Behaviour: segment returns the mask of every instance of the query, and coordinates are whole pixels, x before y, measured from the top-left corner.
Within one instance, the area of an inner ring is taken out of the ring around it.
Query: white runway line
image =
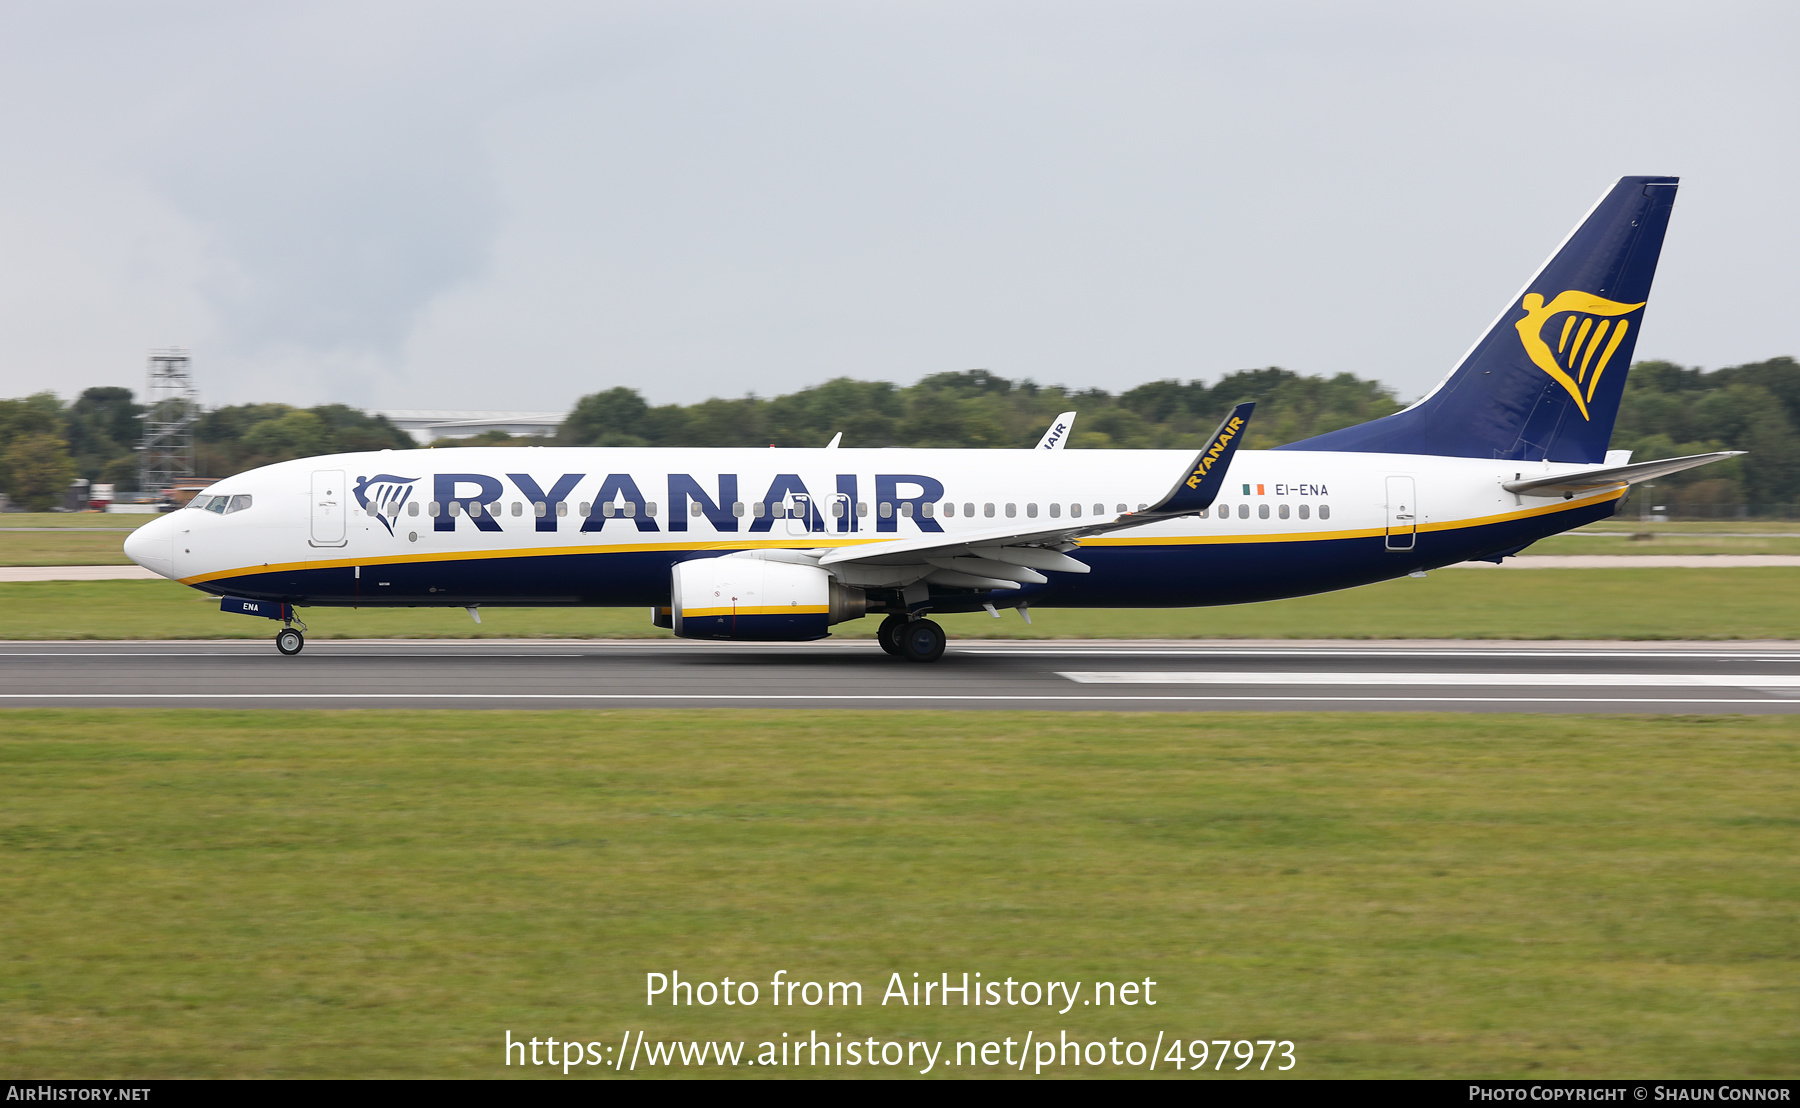
[[[0,567],[0,583],[12,583],[58,581],[145,580],[164,580],[161,576],[147,569],[134,565],[108,565],[104,566],[72,566]]]
[[[1334,672],[1204,671],[1061,671],[1057,675],[1081,684],[1178,685],[1248,685],[1421,687],[1432,686],[1531,688],[1540,687],[1659,687],[1800,688],[1800,675],[1767,674],[1755,675],[1620,673]]]
[[[1278,647],[1232,648],[1087,648],[1063,646],[1032,649],[1010,648],[958,648],[957,653],[991,656],[1046,657],[1192,657],[1225,658],[1270,657],[1383,659],[1400,658],[1608,659],[1613,658],[1650,659],[1712,659],[1788,662],[1800,661],[1800,651],[1736,651],[1624,650],[1476,649],[1468,648],[1434,649],[1389,648],[1373,642],[1365,647],[1313,649],[1287,649]]]

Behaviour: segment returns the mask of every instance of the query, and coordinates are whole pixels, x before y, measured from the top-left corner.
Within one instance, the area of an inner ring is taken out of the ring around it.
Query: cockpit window
[[[215,495],[202,493],[194,497],[188,504],[188,508],[204,510],[219,514],[230,514],[250,508],[253,503],[251,494]]]

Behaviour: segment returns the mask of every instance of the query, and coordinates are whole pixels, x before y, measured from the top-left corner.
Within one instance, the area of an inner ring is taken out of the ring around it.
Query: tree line
[[[1230,373],[1216,382],[1163,380],[1114,394],[1100,389],[1070,390],[975,370],[931,375],[909,386],[841,378],[779,397],[716,398],[689,405],[651,405],[635,390],[618,386],[581,397],[553,437],[515,436],[494,432],[438,445],[823,446],[839,431],[851,447],[1029,448],[1035,444],[1056,414],[1071,409],[1079,412],[1069,449],[1176,448],[1195,446],[1234,403],[1249,399],[1259,402],[1245,447],[1268,448],[1388,415],[1402,406],[1389,388],[1352,375],[1306,376],[1275,367]],[[1800,497],[1800,365],[1787,357],[1707,372],[1663,362],[1638,362],[1632,369],[1612,444],[1641,460],[1722,449],[1749,450],[1748,456],[1660,481],[1655,500],[1686,516],[1792,512]],[[47,392],[0,402],[0,487],[16,504],[41,509],[59,502],[70,480],[78,476],[134,491],[145,409],[127,388],[90,388],[68,403]],[[218,478],[265,464],[324,453],[413,447],[412,439],[381,416],[337,404],[303,408],[272,403],[229,406],[204,411],[195,429],[197,472]]]

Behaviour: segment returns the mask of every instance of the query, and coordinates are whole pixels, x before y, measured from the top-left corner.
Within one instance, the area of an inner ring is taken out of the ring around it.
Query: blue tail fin
[[[1600,462],[1604,460],[1674,200],[1678,177],[1623,177],[1599,202],[1450,374],[1430,394],[1406,410],[1381,419],[1296,442],[1280,449],[1407,453],[1533,461]]]

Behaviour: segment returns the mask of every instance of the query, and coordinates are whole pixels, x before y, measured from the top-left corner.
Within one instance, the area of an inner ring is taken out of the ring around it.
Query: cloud
[[[789,389],[843,373],[900,380],[962,367],[1106,389],[1265,364],[1378,376],[1411,395],[1427,389],[1613,176],[1634,171],[1688,176],[1640,353],[1715,364],[1788,352],[1798,278],[1784,260],[1800,246],[1783,191],[1800,157],[1785,134],[1799,78],[1778,54],[1797,18],[1782,7],[1639,5],[1626,23],[1610,7],[1279,4],[644,4],[116,5],[0,9],[0,244],[10,267],[0,274],[0,395],[53,384],[136,383],[147,347],[191,344],[208,399],[556,408],[591,390],[625,383],[663,401]]]

